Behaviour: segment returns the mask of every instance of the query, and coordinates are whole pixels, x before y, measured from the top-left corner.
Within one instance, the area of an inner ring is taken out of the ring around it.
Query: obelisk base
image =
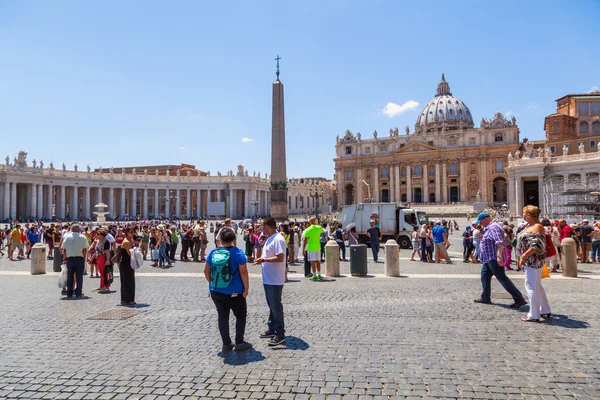
[[[287,190],[272,190],[270,194],[271,194],[271,200],[270,204],[271,210],[270,214],[275,220],[279,222],[285,222],[288,218],[288,211]]]

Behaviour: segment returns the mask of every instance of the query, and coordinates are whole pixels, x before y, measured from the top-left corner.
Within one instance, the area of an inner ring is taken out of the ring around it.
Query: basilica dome
[[[442,74],[442,78],[437,88],[437,94],[431,101],[427,103],[419,116],[415,126],[416,133],[435,132],[439,131],[443,132],[467,128],[472,128],[474,125],[470,110],[462,100],[452,95],[449,84],[445,80],[444,74]]]

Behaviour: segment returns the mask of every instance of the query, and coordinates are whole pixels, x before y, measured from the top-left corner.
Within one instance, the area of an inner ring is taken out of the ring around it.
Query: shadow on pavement
[[[585,329],[589,328],[589,323],[579,320],[569,318],[569,316],[565,315],[556,314],[552,314],[552,318],[543,321],[553,326],[556,326],[564,328],[573,329]]]
[[[143,303],[138,303],[134,305],[118,304],[116,306],[129,308],[135,309],[146,308],[150,306],[149,304]]]
[[[275,346],[270,349],[277,350],[299,350],[306,351],[310,346],[309,344],[300,338],[293,336],[286,336],[286,341],[285,346]]]
[[[250,350],[238,352],[234,351],[222,351],[217,355],[222,358],[223,358],[223,362],[228,365],[245,365],[250,363],[262,361],[266,359],[261,352],[255,349],[250,349]]]

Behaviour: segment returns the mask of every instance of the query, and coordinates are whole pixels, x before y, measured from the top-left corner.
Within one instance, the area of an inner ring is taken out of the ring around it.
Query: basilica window
[[[345,150],[345,154],[348,155],[352,154],[352,147],[350,146],[346,146]]]
[[[382,178],[388,178],[389,176],[389,171],[387,167],[383,167],[385,168],[382,168],[382,170],[381,174]]]
[[[589,127],[588,122],[584,121],[580,122],[580,133],[588,133],[589,129]]]
[[[404,166],[401,170],[401,175],[402,177],[406,177],[407,173],[406,169]]]
[[[365,149],[365,153],[368,154],[372,153],[371,152],[371,147],[369,146],[368,145]]]
[[[497,160],[496,163],[496,173],[502,173],[504,169],[503,164],[503,160]]]
[[[448,145],[451,146],[457,146],[458,144],[458,139],[454,138],[450,138],[448,141]]]
[[[592,132],[595,133],[600,133],[600,121],[594,121],[592,124]]]
[[[559,130],[559,126],[558,125],[554,125],[553,127],[553,131],[556,132]]]
[[[554,146],[550,146],[550,149],[551,153],[556,153],[556,147]]]
[[[457,164],[455,163],[451,163],[450,166],[450,174],[457,174],[458,172],[457,168]]]
[[[476,165],[473,161],[470,165],[470,168],[471,174],[475,174],[476,172]]]
[[[495,142],[502,142],[503,140],[503,135],[501,134],[496,134],[495,137]]]
[[[416,176],[420,176],[422,173],[421,165],[416,165],[414,168],[414,172]]]
[[[434,176],[435,174],[435,168],[434,166],[430,166],[429,169],[429,174],[430,176]]]
[[[589,145],[590,149],[595,149],[596,147],[596,141],[594,140],[590,140]]]
[[[352,181],[353,177],[352,170],[347,170],[346,173],[346,181]]]
[[[371,177],[371,169],[366,169],[366,180],[370,181]]]
[[[475,145],[475,138],[469,138],[469,145]]]
[[[387,146],[386,144],[383,144],[379,145],[379,151],[385,152],[386,150],[387,152]]]
[[[434,146],[434,142],[432,141],[428,141],[428,145],[430,146]]]

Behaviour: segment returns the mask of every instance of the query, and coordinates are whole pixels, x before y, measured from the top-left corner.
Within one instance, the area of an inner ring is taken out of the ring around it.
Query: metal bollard
[[[61,272],[62,258],[62,253],[60,252],[60,248],[57,246],[54,247],[53,256],[53,271],[56,272]]]
[[[46,246],[40,243],[36,243],[31,250],[31,258],[30,271],[31,275],[44,274],[46,273],[45,268],[46,270]]]
[[[566,238],[561,241],[562,252],[561,257],[561,261],[562,275],[565,277],[577,277],[577,251],[576,244],[574,240],[570,238]]]
[[[350,262],[350,268],[352,276],[366,276],[368,272],[367,257],[367,245],[363,244],[350,245],[350,255],[351,253]]]
[[[325,268],[325,276],[336,277],[340,276],[339,249],[337,242],[333,240],[329,240],[325,246],[325,257],[326,261]]]
[[[384,245],[385,251],[385,275],[387,276],[396,277],[400,276],[400,247],[396,241],[390,238]]]

